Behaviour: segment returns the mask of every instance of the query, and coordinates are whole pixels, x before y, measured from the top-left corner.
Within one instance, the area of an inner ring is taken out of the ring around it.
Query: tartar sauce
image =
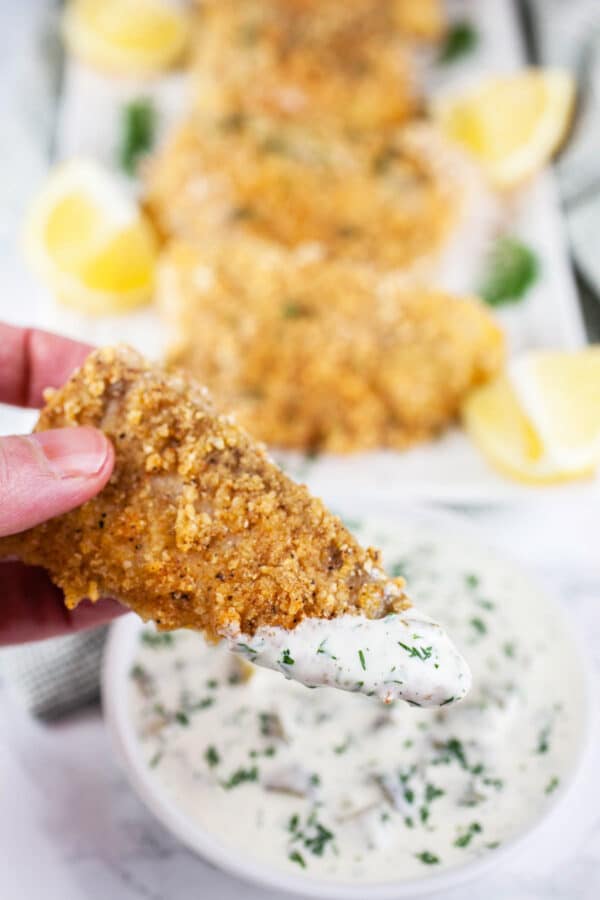
[[[312,877],[369,882],[421,877],[491,852],[537,817],[568,771],[581,738],[580,671],[575,652],[549,608],[525,578],[471,543],[421,525],[408,527],[373,520],[353,528],[361,541],[381,546],[389,572],[406,575],[411,596],[427,613],[445,622],[466,657],[473,675],[473,687],[467,699],[435,709],[414,708],[404,703],[382,704],[387,695],[376,684],[373,698],[324,687],[314,691],[229,653],[224,646],[209,647],[194,633],[160,634],[145,628],[131,673],[131,711],[141,748],[156,777],[185,814],[202,825],[233,851],[268,865]],[[342,642],[358,668],[346,677],[364,681],[374,652],[370,633],[347,619],[336,637],[328,637],[322,649],[336,656]],[[413,669],[428,662],[419,650],[433,645],[430,621],[399,615],[408,631],[400,640],[420,653],[404,652]],[[285,673],[300,654],[288,634],[262,661]],[[327,653],[305,654],[304,681],[317,681],[309,661]],[[320,645],[318,628],[307,624],[305,638],[316,651]],[[259,641],[253,652],[263,654]]]

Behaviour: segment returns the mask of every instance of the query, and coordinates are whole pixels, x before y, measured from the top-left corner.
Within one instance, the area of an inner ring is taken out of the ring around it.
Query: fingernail
[[[109,452],[109,443],[101,432],[92,427],[79,427],[53,430],[31,434],[28,438],[42,453],[50,469],[61,478],[84,478],[96,476],[105,465]]]

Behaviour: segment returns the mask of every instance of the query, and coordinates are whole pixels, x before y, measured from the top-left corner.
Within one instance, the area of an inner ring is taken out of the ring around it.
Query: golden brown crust
[[[402,580],[384,580],[376,551],[361,549],[342,523],[270,462],[263,449],[227,417],[216,415],[204,389],[182,375],[170,375],[148,364],[133,350],[108,348],[94,352],[63,388],[51,394],[38,422],[37,430],[84,424],[100,427],[115,443],[116,463],[112,478],[101,494],[80,508],[13,537],[0,539],[0,556],[15,554],[29,563],[44,566],[65,593],[67,605],[73,607],[84,597],[114,596],[163,629],[192,627],[215,639],[231,630],[252,634],[258,626],[267,624],[291,628],[305,617],[327,617],[362,612],[371,617],[410,605],[402,590]]]
[[[208,119],[196,116],[188,119],[146,169],[145,203],[160,232],[168,236],[203,241],[221,233],[224,237],[246,235],[274,241],[288,248],[317,243],[327,255],[392,270],[422,267],[421,277],[434,269],[451,236],[460,225],[473,192],[470,184],[477,176],[461,152],[452,147],[429,125],[413,125],[401,131],[343,139],[330,132],[296,127],[266,118]]]
[[[204,0],[200,4],[194,47],[194,82],[197,108],[218,115],[241,113],[248,115],[264,114],[298,122],[324,121],[345,129],[374,129],[400,124],[413,116],[419,107],[410,42],[435,40],[442,36],[444,24],[440,0],[353,0],[350,4],[332,0],[218,0]]]
[[[241,424],[270,445],[300,449],[346,452],[383,447],[403,448],[434,435],[453,420],[468,389],[494,375],[503,363],[503,334],[479,301],[454,297],[431,289],[398,286],[394,278],[377,276],[371,269],[334,261],[303,261],[303,255],[245,238],[209,245],[174,245],[168,254],[160,281],[161,305],[166,318],[174,325],[177,341],[170,356],[172,365],[181,366],[208,385],[223,409],[234,411]]]

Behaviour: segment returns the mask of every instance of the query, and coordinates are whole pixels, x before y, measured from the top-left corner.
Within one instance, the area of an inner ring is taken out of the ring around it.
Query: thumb
[[[77,507],[98,493],[110,478],[114,462],[114,454],[111,442],[99,431],[90,427],[81,427],[44,431],[25,436],[0,437],[0,536],[17,533]]]

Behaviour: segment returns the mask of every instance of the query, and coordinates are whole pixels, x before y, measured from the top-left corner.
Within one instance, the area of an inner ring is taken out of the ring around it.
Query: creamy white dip
[[[391,614],[375,621],[362,616],[348,615],[329,620],[314,618],[305,619],[292,631],[276,627],[262,627],[251,637],[242,635],[230,641],[230,649],[242,655],[252,663],[275,670],[309,687],[327,686],[377,697],[385,704],[400,699],[421,707],[442,706],[461,700],[470,689],[471,679],[469,668],[439,624],[415,609],[410,609],[400,614]]]
[[[356,530],[360,541],[381,546],[390,573],[406,575],[411,596],[428,614],[445,622],[471,667],[474,688],[465,700],[436,709],[422,709],[322,687],[313,691],[274,672],[254,667],[220,647],[209,647],[194,633],[159,634],[144,630],[131,674],[131,713],[147,764],[184,813],[215,835],[227,848],[270,866],[320,878],[372,882],[422,877],[493,851],[540,814],[567,773],[582,737],[581,676],[575,650],[545,601],[522,576],[468,542],[427,529],[364,521]],[[355,653],[362,681],[365,673],[357,651],[362,648],[368,670],[370,635],[350,630],[340,629],[339,641],[349,641],[349,660]],[[277,670],[283,650],[295,659],[296,646],[288,642],[268,652]],[[412,634],[422,634],[429,623],[421,622]],[[306,638],[312,648],[316,635],[309,629]],[[310,682],[315,677],[308,667],[304,679]],[[405,654],[416,668],[418,659]]]

